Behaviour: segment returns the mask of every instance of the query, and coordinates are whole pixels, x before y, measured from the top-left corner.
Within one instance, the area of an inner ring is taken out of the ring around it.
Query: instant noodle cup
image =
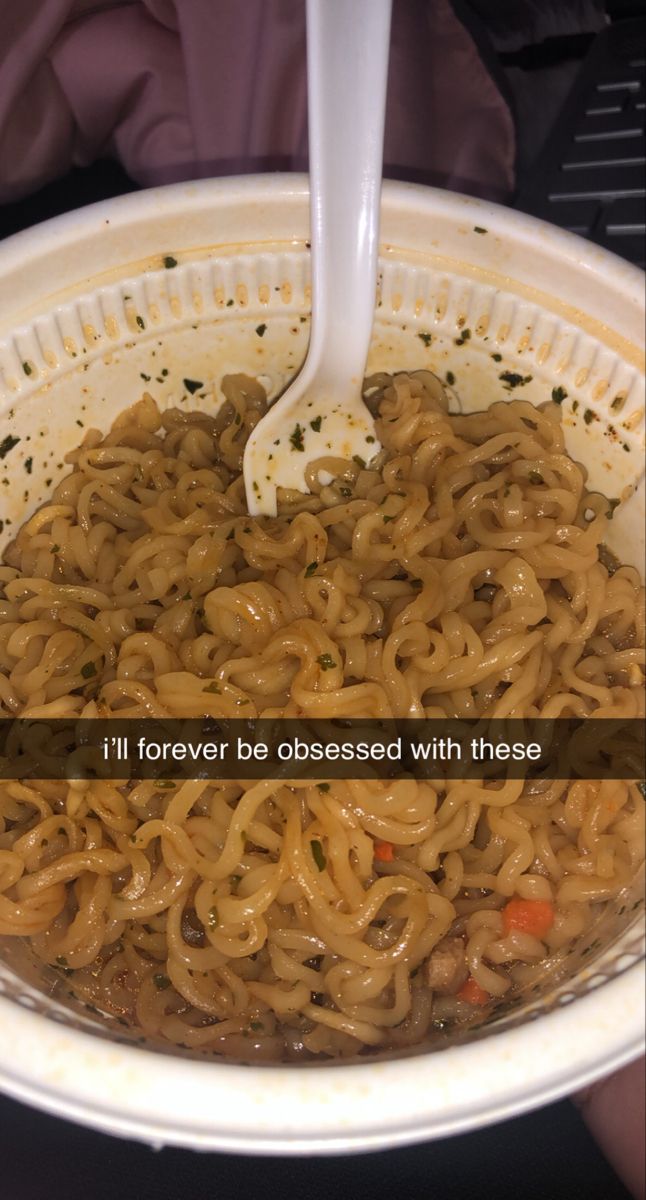
[[[112,1133],[164,1144],[252,1153],[327,1153],[394,1146],[466,1130],[518,1114],[578,1089],[636,1057],[644,1046],[643,873],[604,906],[556,972],[491,1013],[472,977],[463,982],[460,997],[483,1016],[431,1043],[354,1059],[250,1065],[150,1042],[118,1019],[93,1012],[72,995],[67,969],[36,967],[21,939],[0,935],[0,1088],[18,1099]],[[219,398],[222,377],[242,373],[257,378],[270,397],[278,395],[306,356],[310,306],[307,179],[296,175],[187,183],[124,197],[72,213],[10,239],[0,248],[0,471],[3,547],[69,470],[64,459],[91,427],[106,432],[120,412],[149,391],[160,406],[204,411]],[[454,409],[465,414],[518,395],[538,406],[550,400],[560,405],[567,451],[588,470],[588,487],[614,501],[609,550],[644,573],[644,496],[643,275],[629,264],[582,240],[523,215],[459,195],[408,185],[384,184],[380,269],[368,373],[429,370],[442,381]],[[522,936],[545,936],[552,917],[547,908],[528,911],[521,898],[508,904],[505,919]],[[374,854],[387,869],[393,846],[377,839]]]

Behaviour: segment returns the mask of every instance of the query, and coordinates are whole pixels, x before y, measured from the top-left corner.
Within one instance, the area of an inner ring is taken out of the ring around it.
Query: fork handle
[[[377,271],[383,143],[392,0],[307,0],[307,63],[313,317],[308,364],[312,371],[326,372],[321,358],[324,346],[327,360],[336,364],[335,376],[362,383],[374,317]]]

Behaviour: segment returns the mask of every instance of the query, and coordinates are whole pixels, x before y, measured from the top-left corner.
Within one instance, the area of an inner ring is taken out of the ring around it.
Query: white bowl
[[[82,436],[76,422],[107,428],[117,412],[149,388],[160,403],[199,407],[205,401],[187,392],[182,379],[200,380],[210,389],[230,370],[263,376],[271,393],[278,391],[305,357],[309,287],[307,179],[299,176],[266,176],[185,184],[134,194],[71,213],[6,241],[0,251],[0,444],[8,433],[21,438],[0,463],[3,540],[38,506],[64,472],[63,455]],[[596,933],[603,946],[581,946],[575,973],[532,1004],[479,1031],[464,1043],[395,1060],[338,1065],[245,1066],[154,1051],[128,1043],[118,1025],[102,1026],[59,994],[48,996],[21,976],[6,938],[0,968],[0,1088],[19,1099],[98,1128],[155,1142],[257,1153],[319,1153],[381,1148],[447,1135],[511,1116],[561,1096],[632,1060],[644,1047],[643,899],[638,887],[612,907]],[[518,213],[458,195],[409,185],[384,185],[381,276],[369,370],[426,367],[455,380],[456,401],[467,411],[505,394],[499,376],[506,369],[531,377],[519,393],[538,404],[561,388],[568,450],[588,467],[592,486],[623,501],[615,516],[613,550],[644,570],[644,486],[643,275],[627,263],[571,235]]]

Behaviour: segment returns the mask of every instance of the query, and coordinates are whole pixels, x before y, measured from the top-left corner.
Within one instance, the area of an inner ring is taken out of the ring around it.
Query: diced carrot
[[[394,855],[394,848],[392,843],[382,840],[376,840],[374,844],[374,855],[375,859],[385,862],[389,862],[393,861]]]
[[[524,932],[542,940],[554,924],[555,916],[554,905],[550,901],[542,900],[525,900],[519,897],[513,897],[502,910],[503,926],[505,936],[514,931]]]
[[[465,1001],[474,1006],[482,1006],[488,1003],[491,998],[490,994],[478,984],[471,975],[466,982],[458,992],[456,997],[460,1000]]]

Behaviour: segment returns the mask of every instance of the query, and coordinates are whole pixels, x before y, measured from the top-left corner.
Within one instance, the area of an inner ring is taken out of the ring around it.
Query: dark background
[[[331,1200],[345,1192],[355,1200],[390,1200],[427,1194],[447,1200],[469,1200],[489,1193],[499,1200],[629,1200],[629,1195],[599,1151],[573,1104],[567,1099],[524,1116],[479,1131],[414,1147],[358,1156],[262,1158],[167,1149],[156,1151],[137,1143],[98,1134],[0,1097],[0,1200],[149,1200],[255,1197],[308,1200]],[[605,6],[614,24],[600,35],[584,14],[593,4],[563,3],[583,16],[566,27],[538,21],[531,35],[517,18],[522,6],[506,0],[472,0],[471,8],[514,109],[519,136],[517,206],[585,234],[637,263],[643,262],[643,231],[628,222],[623,234],[608,234],[608,228],[621,228],[621,220],[608,221],[609,212],[618,213],[625,183],[619,171],[614,187],[582,209],[550,200],[575,130],[601,72],[625,68],[626,55],[634,63],[641,27],[632,18],[643,15],[643,5],[632,0],[617,0]],[[137,189],[118,164],[105,161],[71,173],[32,196],[0,208],[0,239],[67,210]],[[556,5],[536,3],[533,8],[547,10]]]
[[[631,1200],[627,1192],[601,1154],[571,1102],[567,1100],[522,1117],[479,1131],[414,1147],[356,1156],[291,1158],[251,1157],[218,1153],[201,1153],[167,1148],[162,1151],[85,1130],[0,1097],[0,1194],[3,1200],[180,1200],[308,1200],[334,1200],[343,1194],[349,1200],[404,1200],[427,1196],[440,1200],[547,1200]]]

